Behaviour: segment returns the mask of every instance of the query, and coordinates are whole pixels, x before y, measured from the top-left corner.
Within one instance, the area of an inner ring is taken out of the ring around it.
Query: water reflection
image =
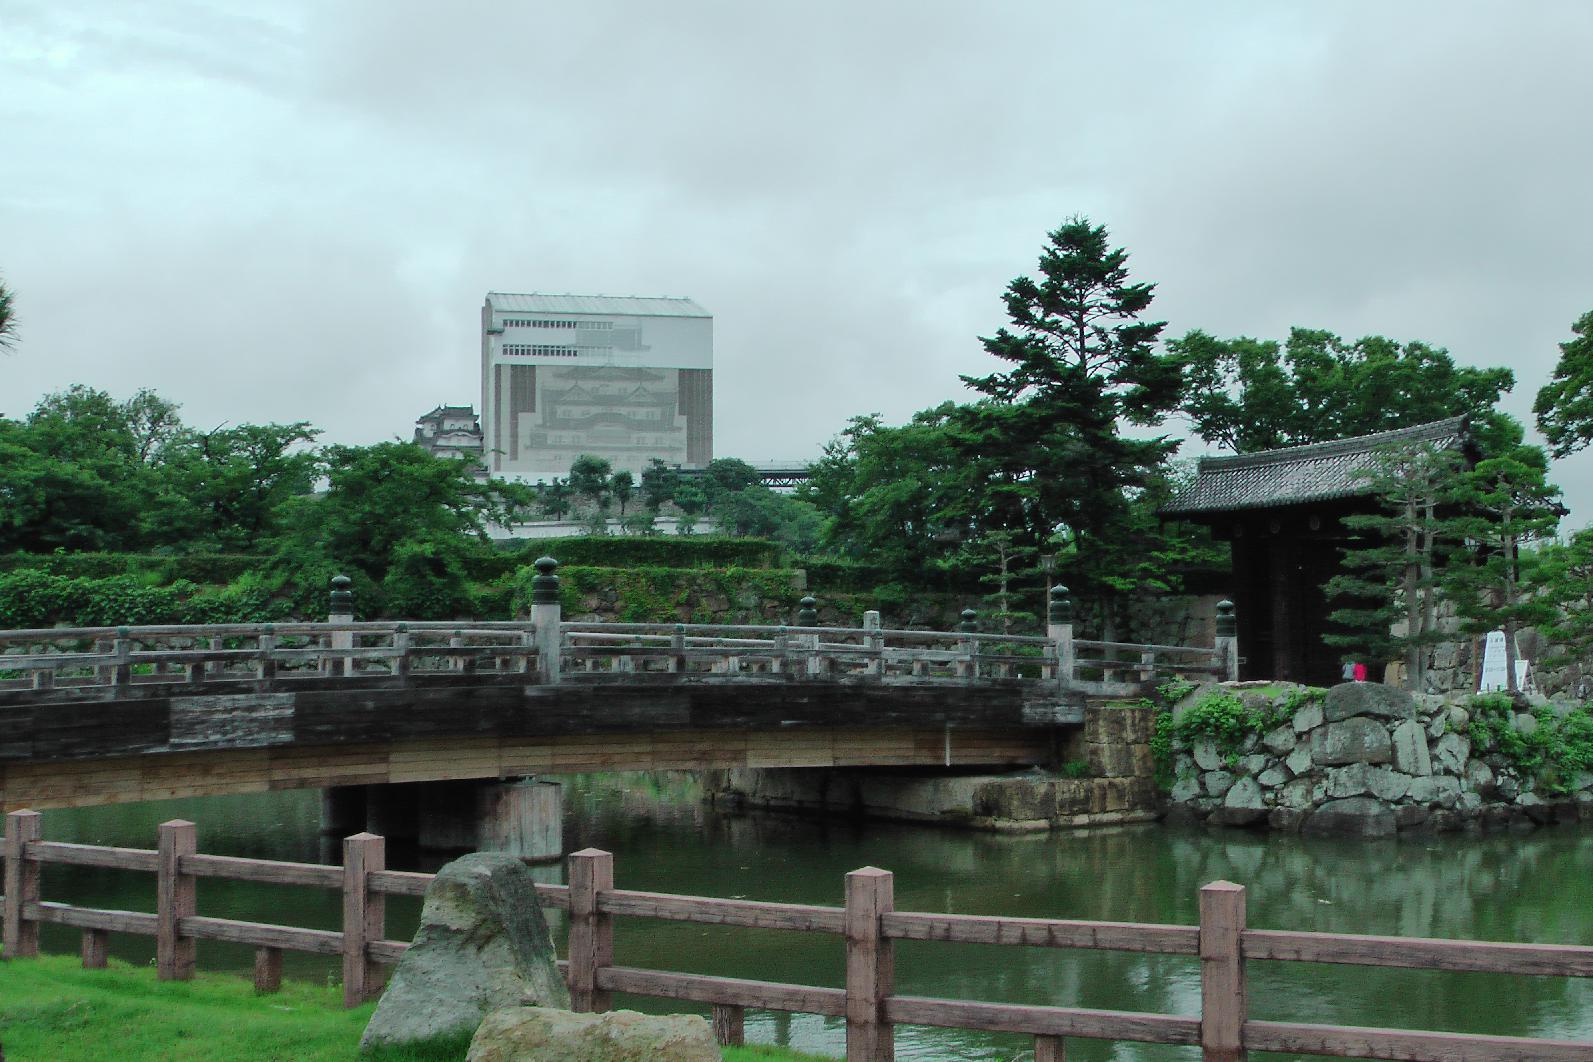
[[[1257,927],[1593,944],[1593,834],[1563,827],[1531,834],[1443,838],[1430,843],[1356,842],[1141,827],[1041,836],[1007,836],[775,815],[727,816],[701,806],[695,784],[685,775],[567,778],[566,846],[613,850],[620,887],[839,905],[844,873],[868,863],[895,871],[898,909],[1193,924],[1200,885],[1223,878],[1248,885],[1249,923]],[[1252,963],[1250,1000],[1259,1018],[1593,1039],[1593,986],[1584,981]],[[1198,1014],[1198,962],[1179,958],[906,942],[898,945],[898,988],[906,994]],[[323,860],[315,792],[222,798],[44,813],[45,838],[153,848],[157,823],[175,816],[198,822],[201,851],[295,860]],[[617,927],[617,962],[642,966],[826,985],[843,983],[840,941],[826,936],[726,929],[627,919]],[[342,909],[336,893],[205,880],[199,884],[201,913],[336,929]],[[153,876],[85,868],[49,867],[45,874],[45,898],[136,910],[153,909]],[[898,1033],[900,1058],[1012,1060],[1030,1047],[1023,1038],[913,1028]],[[839,1055],[845,1040],[839,1023],[810,1016],[753,1013],[747,1017],[748,1038]],[[1069,1041],[1070,1060],[1198,1058],[1194,1050]],[[251,950],[206,942],[200,946],[201,966],[247,972]],[[287,976],[321,979],[337,975],[334,961],[288,955]],[[392,936],[412,933],[419,903],[393,897],[388,918]],[[153,958],[152,941],[112,936],[112,953],[139,963]],[[388,859],[394,867],[434,869],[443,856],[395,848]],[[43,941],[50,950],[76,951],[75,934],[47,926]],[[540,880],[561,880],[561,867],[539,867]],[[666,1010],[657,1002],[626,1000],[627,1004]]]

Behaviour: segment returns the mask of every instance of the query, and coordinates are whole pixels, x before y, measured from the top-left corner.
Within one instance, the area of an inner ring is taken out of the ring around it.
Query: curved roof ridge
[[[1205,456],[1198,459],[1198,467],[1232,468],[1338,454],[1368,451],[1386,443],[1406,439],[1438,440],[1465,433],[1467,417],[1463,415],[1365,435],[1278,448],[1242,454]]]

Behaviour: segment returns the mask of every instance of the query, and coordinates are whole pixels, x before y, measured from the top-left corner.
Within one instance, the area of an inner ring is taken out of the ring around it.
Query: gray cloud
[[[810,455],[853,414],[878,410],[894,420],[959,393],[956,375],[988,370],[976,338],[1001,325],[1000,290],[1032,265],[1046,231],[1074,212],[1109,224],[1142,278],[1156,281],[1170,328],[1280,336],[1293,324],[1432,340],[1466,363],[1512,365],[1521,380],[1510,408],[1524,414],[1576,316],[1593,306],[1585,101],[1593,96],[1593,70],[1583,61],[1593,10],[1580,3],[1117,4],[512,4],[369,2],[271,5],[9,4],[0,18],[0,270],[18,295],[23,343],[0,364],[0,410],[17,416],[46,392],[80,380],[122,393],[149,385],[182,402],[193,423],[308,418],[344,442],[407,435],[414,416],[441,401],[477,401],[477,309],[488,288],[691,295],[716,313],[718,452],[756,458]],[[1593,460],[1556,467],[1581,522],[1593,513]]]

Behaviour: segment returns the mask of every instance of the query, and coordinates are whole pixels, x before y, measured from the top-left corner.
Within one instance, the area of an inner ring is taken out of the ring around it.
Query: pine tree
[[[1458,556],[1447,565],[1442,577],[1444,594],[1452,601],[1470,633],[1483,633],[1497,629],[1504,632],[1507,689],[1516,690],[1515,662],[1519,655],[1516,636],[1521,626],[1551,623],[1556,612],[1550,599],[1535,592],[1543,583],[1542,557],[1528,546],[1552,536],[1560,516],[1559,489],[1546,480],[1546,457],[1540,448],[1520,444],[1478,463],[1475,468],[1456,477],[1447,499],[1457,513],[1444,521],[1438,533],[1452,543],[1472,548],[1469,564]]]
[[[1426,688],[1426,648],[1443,638],[1436,621],[1438,590],[1434,573],[1440,547],[1439,505],[1460,473],[1460,454],[1425,443],[1390,446],[1373,455],[1373,465],[1362,477],[1380,502],[1380,512],[1349,516],[1343,522],[1358,535],[1359,545],[1345,551],[1344,572],[1330,580],[1325,589],[1329,596],[1348,600],[1329,617],[1348,631],[1326,635],[1328,641],[1365,660],[1387,660],[1404,656],[1406,688],[1419,693]]]

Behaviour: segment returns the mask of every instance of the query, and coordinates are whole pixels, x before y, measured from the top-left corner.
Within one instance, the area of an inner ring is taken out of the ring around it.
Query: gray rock
[[[1266,769],[1270,758],[1262,754],[1257,753],[1242,758],[1239,765],[1242,773],[1246,775],[1255,775]]]
[[[1593,771],[1581,770],[1573,772],[1571,783],[1573,789],[1579,791],[1593,788]]]
[[[1321,725],[1324,720],[1323,706],[1321,700],[1306,703],[1294,713],[1291,724],[1296,734],[1303,734]]]
[[[556,967],[553,945],[529,869],[516,857],[505,853],[475,853],[451,862],[438,871],[425,896],[419,930],[399,964],[362,1037],[361,1051],[380,1045],[401,1045],[477,1028],[485,1014],[504,1006],[539,1005],[569,1008],[569,993]]]
[[[1255,750],[1258,746],[1260,742],[1259,736],[1253,732],[1244,735],[1240,742],[1239,751],[1243,754],[1247,754]]]
[[[1290,772],[1297,776],[1309,770],[1312,764],[1311,750],[1308,743],[1302,743],[1285,758],[1285,765]],[[1593,779],[1590,779],[1590,785],[1593,785]]]
[[[1299,777],[1284,786],[1278,791],[1278,805],[1288,809],[1301,810],[1310,808],[1316,800],[1315,789],[1319,781],[1308,777]]]
[[[1185,776],[1179,778],[1175,783],[1170,793],[1170,799],[1177,804],[1194,799],[1200,796],[1202,791],[1199,778],[1194,776]]]
[[[1393,810],[1379,801],[1366,797],[1355,797],[1347,799],[1329,801],[1316,810],[1304,823],[1302,832],[1311,835],[1330,835],[1369,838],[1392,837],[1398,828]]]
[[[1433,751],[1439,767],[1445,773],[1456,775],[1460,774],[1466,761],[1470,757],[1471,746],[1470,739],[1458,733],[1448,733],[1438,740]]]
[[[1281,832],[1297,832],[1301,827],[1306,817],[1305,811],[1283,808],[1275,808],[1268,814],[1268,824],[1271,829]]]
[[[1496,780],[1496,792],[1499,797],[1508,800],[1514,799],[1520,792],[1520,784],[1517,778],[1509,774],[1501,774]]]
[[[1289,781],[1292,776],[1287,770],[1281,767],[1272,767],[1257,776],[1257,780],[1261,786],[1268,788],[1275,788]]]
[[[1464,708],[1457,706],[1449,709],[1448,716],[1448,729],[1453,732],[1464,732],[1469,725],[1470,717],[1469,712]]]
[[[1263,739],[1263,744],[1275,756],[1283,756],[1296,746],[1296,738],[1292,725],[1284,724],[1268,732]]]
[[[1482,807],[1483,799],[1478,793],[1469,791],[1461,793],[1454,803],[1454,807],[1460,811],[1470,812]]]
[[[1492,770],[1484,761],[1474,759],[1467,762],[1463,775],[1464,784],[1470,789],[1486,797],[1494,795],[1494,775]]]
[[[1392,803],[1405,797],[1413,778],[1409,775],[1398,772],[1387,767],[1377,767],[1368,771],[1367,786],[1371,795],[1386,802]]]
[[[1544,804],[1542,798],[1535,793],[1531,792],[1524,792],[1517,797],[1516,802],[1518,806],[1523,808],[1540,806]]]
[[[1398,770],[1407,775],[1418,776],[1431,775],[1432,769],[1426,737],[1418,723],[1408,720],[1398,724],[1391,732],[1393,763]]]
[[[1453,808],[1461,795],[1461,786],[1459,780],[1450,776],[1431,776],[1412,779],[1407,794],[1410,802],[1427,805],[1437,805],[1447,808]]]
[[[1366,763],[1355,763],[1343,767],[1327,770],[1327,798],[1338,799],[1363,795],[1369,791],[1368,777],[1370,769]]]
[[[1202,784],[1207,794],[1212,797],[1222,797],[1232,785],[1235,777],[1227,771],[1209,771],[1202,776]]]
[[[1221,768],[1223,758],[1215,740],[1209,737],[1201,737],[1194,742],[1191,750],[1197,766],[1204,771],[1214,771]]]
[[[1375,718],[1355,717],[1327,724],[1313,732],[1311,748],[1314,762],[1320,765],[1340,765],[1358,762],[1377,764],[1386,763],[1391,759],[1391,745],[1388,732]]]
[[[1427,807],[1420,805],[1404,805],[1395,809],[1396,828],[1400,830],[1414,829],[1427,823],[1432,813]]]
[[[1245,777],[1234,783],[1227,791],[1222,807],[1216,810],[1212,816],[1213,821],[1229,825],[1248,825],[1266,816],[1267,808],[1260,786],[1253,777]]]
[[[1525,736],[1534,734],[1538,730],[1539,722],[1534,715],[1522,712],[1515,715],[1512,720],[1512,727],[1516,732]]]
[[[581,1014],[547,1008],[518,1006],[495,1010],[482,1022],[470,1046],[466,1062],[632,1062],[641,1058],[654,1062],[719,1062],[721,1055],[706,1019],[695,1015],[645,1015],[625,1010],[596,1014]]]
[[[1442,736],[1447,730],[1447,712],[1441,711],[1433,716],[1426,724],[1426,735],[1431,740],[1435,740]]]
[[[1369,717],[1400,720],[1415,719],[1417,711],[1414,699],[1408,692],[1379,683],[1365,682],[1339,684],[1329,689],[1323,703],[1324,720],[1330,723],[1357,717]]]

